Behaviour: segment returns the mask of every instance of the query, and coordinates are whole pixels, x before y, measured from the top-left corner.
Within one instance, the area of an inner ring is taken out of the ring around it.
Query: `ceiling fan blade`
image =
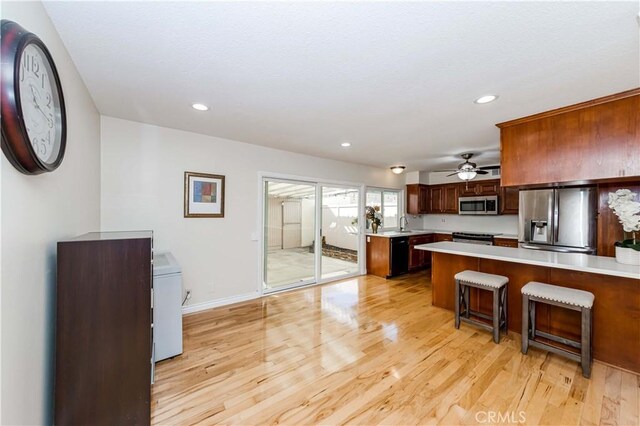
[[[438,170],[434,170],[433,172],[439,173],[448,172],[452,172],[456,171],[457,173],[457,170],[455,169],[442,169]]]
[[[485,166],[478,168],[481,170],[497,170],[501,168],[501,166],[499,165],[496,165],[492,166]]]
[[[458,175],[457,171],[456,173],[453,173],[446,176],[448,177]]]
[[[479,170],[475,170],[476,173],[481,175],[485,175],[489,173],[488,171],[477,169]]]

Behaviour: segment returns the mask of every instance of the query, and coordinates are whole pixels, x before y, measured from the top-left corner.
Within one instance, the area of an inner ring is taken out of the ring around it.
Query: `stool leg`
[[[522,304],[522,335],[521,333],[522,341],[522,345],[521,350],[523,354],[527,354],[528,350],[529,342],[529,308],[530,304],[528,295],[523,295]]]
[[[507,289],[508,284],[507,284],[503,287],[502,292],[502,296],[501,300],[502,304],[503,324],[505,332],[506,333],[508,334],[508,328],[507,317],[508,319],[507,312],[508,314],[507,307],[507,297],[508,293]]]
[[[460,306],[461,302],[460,293],[460,284],[459,280],[455,280],[455,328],[459,330],[460,324]]]
[[[500,297],[499,293],[500,289],[495,289],[492,291],[493,295],[493,311],[492,315],[493,321],[493,339],[495,343],[499,343],[500,339],[500,305],[499,301]]]
[[[465,307],[465,316],[466,318],[470,318],[470,295],[471,287],[467,286],[464,286],[463,290],[463,294]]]
[[[530,301],[530,306],[529,310],[530,314],[529,333],[529,339],[535,339],[536,325],[536,302],[534,301]]]
[[[581,363],[583,376],[589,379],[591,372],[591,331],[592,313],[591,309],[582,308],[581,313],[582,313],[581,340]]]

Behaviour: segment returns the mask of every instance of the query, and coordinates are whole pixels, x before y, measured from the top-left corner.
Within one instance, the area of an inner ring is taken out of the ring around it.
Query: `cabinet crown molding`
[[[512,126],[536,120],[553,116],[586,108],[626,98],[638,95],[640,95],[640,88],[635,88],[626,91],[602,97],[579,103],[559,108],[512,120],[495,124],[499,128],[503,128]]]

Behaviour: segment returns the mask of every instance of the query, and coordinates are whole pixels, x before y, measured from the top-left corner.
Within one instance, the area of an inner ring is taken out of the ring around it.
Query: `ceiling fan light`
[[[462,171],[458,173],[458,177],[461,179],[466,181],[471,180],[476,177],[477,173],[474,171]]]
[[[404,172],[405,166],[397,165],[398,166],[393,166],[390,168],[393,173],[396,174],[400,174]]]

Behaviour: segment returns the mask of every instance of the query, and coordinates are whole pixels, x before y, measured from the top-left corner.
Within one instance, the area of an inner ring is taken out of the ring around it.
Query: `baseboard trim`
[[[182,309],[182,314],[184,315],[218,307],[229,305],[254,299],[262,297],[258,292],[252,292],[230,297],[212,300],[213,301],[204,302],[191,305],[183,306]]]

